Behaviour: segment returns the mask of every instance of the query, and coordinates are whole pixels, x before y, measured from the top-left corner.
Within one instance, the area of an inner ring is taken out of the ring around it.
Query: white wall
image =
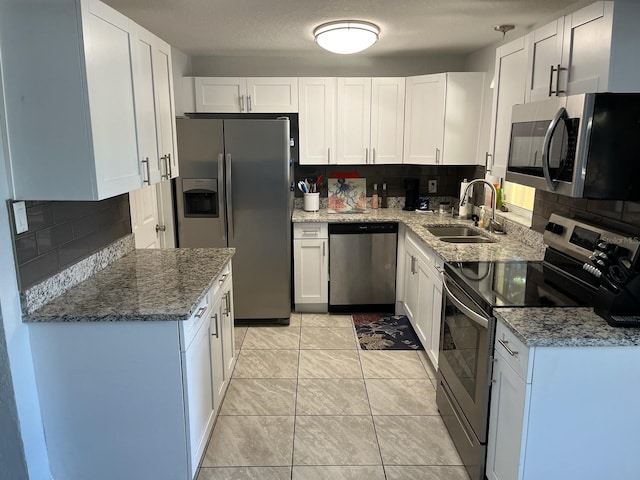
[[[383,57],[374,57],[359,55],[348,55],[322,54],[324,55],[266,57],[240,56],[234,57],[216,56],[192,57],[192,75],[197,76],[318,76],[324,77],[331,76],[408,76],[449,71],[460,71],[464,69],[465,56],[459,55],[403,56]]]
[[[32,360],[28,326],[22,323],[20,301],[16,275],[15,264],[7,204],[7,200],[11,198],[11,189],[8,179],[8,151],[6,147],[6,130],[2,84],[0,80],[0,204],[0,267],[0,305],[5,338],[13,385],[20,429],[29,476],[33,480],[50,479],[50,473]],[[4,474],[0,465],[0,477]],[[3,45],[0,38],[0,51]]]

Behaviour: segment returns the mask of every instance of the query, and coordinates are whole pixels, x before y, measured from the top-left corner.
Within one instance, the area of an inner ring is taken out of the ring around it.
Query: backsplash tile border
[[[99,251],[60,272],[29,288],[21,293],[21,300],[23,313],[29,315],[47,303],[106,267],[125,255],[135,250],[134,234],[128,234]]]

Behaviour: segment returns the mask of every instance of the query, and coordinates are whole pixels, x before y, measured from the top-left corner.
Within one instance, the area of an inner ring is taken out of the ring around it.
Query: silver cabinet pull
[[[440,149],[438,148],[436,148],[435,159],[436,164],[440,163],[439,162],[440,156]]]
[[[518,353],[518,351],[514,351],[510,349],[511,348],[507,345],[508,343],[508,342],[501,339],[498,339],[498,342],[506,349],[509,354],[510,355],[515,357]]]
[[[219,279],[219,284],[222,285],[226,279],[228,275],[229,274],[223,274],[220,280]]]
[[[206,310],[208,308],[204,307],[202,307],[196,312],[195,317],[196,318],[201,318],[203,314]]]
[[[168,179],[172,177],[172,170],[171,157],[171,153],[170,153],[165,156],[166,160],[167,168],[167,177]]]
[[[560,90],[559,83],[559,76],[560,72],[568,69],[560,66],[561,64],[556,65],[558,66],[551,65],[550,70],[549,90],[548,95],[549,97],[555,94],[555,96],[559,96],[562,93],[566,93],[566,90]],[[556,74],[556,90],[553,90],[553,77],[554,71]]]
[[[414,274],[416,273],[415,268],[415,261],[417,259],[413,256],[411,256],[411,265],[410,270],[411,268],[411,273]]]
[[[166,226],[164,225],[155,224],[157,225],[155,227],[156,233],[161,232],[165,232],[166,230]]]
[[[326,252],[325,249],[326,245],[324,241],[323,240],[322,247],[322,256],[324,257],[326,256]]]
[[[375,164],[376,162],[376,150],[374,147],[372,150],[372,164]]]
[[[243,112],[244,110],[244,95],[240,95],[239,99],[240,101],[240,111]]]
[[[252,111],[252,107],[251,96],[250,94],[247,96],[248,112],[250,112]]]
[[[218,317],[218,315],[217,313],[213,315],[215,316],[214,317],[215,333],[212,334],[212,336],[214,336],[219,339]]]
[[[164,166],[166,174],[161,172],[161,176],[160,174],[161,179],[169,179],[169,177],[166,160],[166,155],[164,155],[160,157],[160,166],[162,171],[162,166]]]
[[[327,150],[327,156],[328,162],[326,163],[330,164],[331,162],[331,154],[330,147],[328,147]]]
[[[368,164],[369,162],[369,149],[367,148],[365,148],[365,163]]]
[[[486,152],[485,155],[485,169],[487,172],[491,172],[493,165],[493,154]],[[491,167],[489,167],[489,159],[491,159]]]
[[[227,291],[224,295],[223,297],[225,301],[225,308],[224,312],[223,312],[225,316],[229,314],[231,310],[230,299],[230,291]]]
[[[144,157],[146,158],[140,162],[145,165],[146,173],[147,171],[146,179],[143,178],[143,184],[145,183],[148,185],[150,185],[150,170],[149,159],[148,157]]]

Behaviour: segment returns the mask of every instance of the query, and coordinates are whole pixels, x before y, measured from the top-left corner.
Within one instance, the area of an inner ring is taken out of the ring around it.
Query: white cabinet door
[[[560,84],[564,86],[567,95],[595,92],[607,92],[608,88],[613,18],[613,2],[597,2],[564,17],[564,40],[562,58],[562,66],[569,70],[559,72]]]
[[[151,185],[129,192],[132,230],[135,241],[135,245],[137,249],[150,248],[161,248],[161,244],[157,228],[160,222],[159,220],[156,185]]]
[[[521,471],[521,465],[523,426],[523,420],[527,390],[527,384],[507,363],[506,359],[496,351],[493,375],[487,454],[486,474],[489,480],[517,480],[522,478]]]
[[[511,130],[511,117],[513,105],[524,103],[528,46],[528,37],[524,36],[498,48],[497,47],[494,80],[494,94],[492,114],[492,122],[490,134],[490,148],[493,158],[487,168],[492,174],[504,178],[506,171],[510,142]]]
[[[535,30],[529,34],[529,48],[527,73],[526,102],[543,100],[555,93],[559,87],[557,83],[557,69],[561,68],[562,58],[564,19],[561,18]]]
[[[299,136],[300,156],[299,161],[300,165],[311,164],[330,164],[333,153],[335,162],[335,133],[336,111],[336,78],[308,78],[300,77],[299,82]]]
[[[431,313],[431,330],[429,336],[429,340],[425,346],[426,352],[436,370],[438,366],[438,358],[440,335],[440,330],[442,314],[442,289],[443,281],[440,272],[431,270],[431,292],[429,296],[432,300],[430,307]]]
[[[418,306],[419,299],[417,269],[417,259],[414,251],[407,243],[405,249],[404,268],[404,288],[403,301],[405,313],[415,328],[416,328],[419,305]]]
[[[223,398],[226,384],[225,371],[225,364],[222,329],[224,308],[221,296],[218,296],[213,306],[210,319],[210,347],[211,355],[209,360],[211,364],[214,411],[218,411],[221,405]]]
[[[90,1],[82,13],[89,108],[98,198],[106,198],[139,188],[142,184],[141,180],[136,127],[134,84],[134,71],[137,60],[137,43],[135,39],[135,24],[121,14],[99,1]]]
[[[336,164],[370,164],[370,153],[369,148],[370,144],[371,116],[371,78],[352,78],[337,78],[337,115]]]
[[[156,37],[154,52],[154,80],[156,95],[159,137],[159,148],[160,160],[165,160],[160,165],[165,179],[176,178],[179,174],[176,142],[175,107],[171,50],[170,45]]]
[[[328,303],[328,239],[324,238],[316,239],[294,239],[294,288],[295,292],[294,299],[297,311],[326,311]]]
[[[223,308],[221,320],[221,329],[224,365],[225,390],[230,382],[236,358],[235,353],[234,328],[233,294],[231,277],[226,280],[225,290],[223,297]]]
[[[201,113],[211,112],[220,113],[240,113],[246,111],[246,78],[242,77],[195,77],[195,102],[196,112]]]
[[[187,392],[186,396],[188,423],[190,470],[191,478],[195,478],[200,460],[206,446],[215,414],[215,409],[212,386],[210,327],[209,321],[203,321],[195,337],[184,353],[185,372]]]
[[[160,181],[161,171],[159,148],[159,140],[157,103],[154,67],[154,54],[156,37],[145,29],[137,28],[137,52],[138,60],[135,79],[137,135],[140,159],[142,166],[142,179],[144,184],[149,185],[154,184]]]
[[[416,272],[415,277],[417,280],[417,303],[415,327],[417,333],[426,351],[430,343],[432,324],[432,310],[431,306],[432,302],[432,281],[429,269],[423,258],[417,257],[416,262]]]
[[[405,91],[405,78],[392,77],[388,78],[372,78],[371,97],[371,117],[370,164],[402,164],[403,155],[404,113]]]
[[[446,74],[433,74],[406,78],[406,94],[404,132],[404,163],[413,164],[434,165],[438,163],[441,157],[444,133]]]
[[[298,79],[295,77],[250,77],[246,79],[247,97],[247,113],[294,113],[298,112]]]

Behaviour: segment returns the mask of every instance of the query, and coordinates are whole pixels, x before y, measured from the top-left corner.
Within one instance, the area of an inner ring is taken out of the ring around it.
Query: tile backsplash
[[[568,197],[543,191],[536,191],[533,214],[532,229],[542,233],[552,213],[563,215],[624,233],[635,235],[640,235],[640,202],[605,200],[594,200]]]
[[[26,201],[26,207],[29,230],[18,235],[12,229],[20,287],[22,291],[76,263],[121,238],[131,233],[131,225],[128,194],[124,194],[100,201]],[[8,206],[12,215],[11,200]]]

